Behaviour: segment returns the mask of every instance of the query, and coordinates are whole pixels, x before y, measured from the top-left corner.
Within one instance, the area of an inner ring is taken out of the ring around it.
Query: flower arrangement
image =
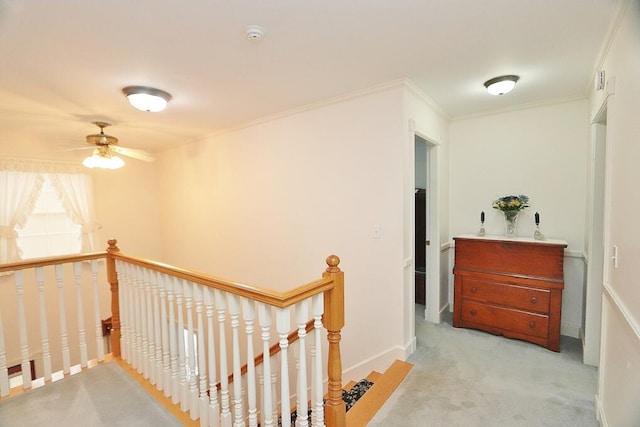
[[[528,207],[529,197],[525,195],[510,195],[501,197],[493,201],[492,207],[499,210],[503,212],[518,212]]]

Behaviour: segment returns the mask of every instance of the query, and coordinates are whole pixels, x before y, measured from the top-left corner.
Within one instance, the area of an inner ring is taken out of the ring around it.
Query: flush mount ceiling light
[[[131,105],[142,111],[157,112],[164,110],[168,102],[172,98],[170,94],[164,91],[150,87],[140,86],[129,86],[122,89],[122,91],[127,97]]]
[[[515,75],[506,75],[493,78],[485,82],[484,85],[489,93],[493,95],[501,95],[505,94],[509,92],[515,87],[516,83],[519,79],[519,76]]]

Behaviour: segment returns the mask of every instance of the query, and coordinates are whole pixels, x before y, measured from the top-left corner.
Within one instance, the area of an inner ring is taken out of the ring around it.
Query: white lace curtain
[[[43,179],[41,175],[32,172],[21,170],[0,170],[0,192],[4,195],[0,201],[0,263],[5,263],[21,259],[21,251],[17,243],[18,234],[15,227],[23,227],[28,217],[32,212],[41,190]]]
[[[81,252],[89,252],[94,250],[95,233],[101,226],[96,222],[93,208],[92,187],[90,176],[74,165],[45,162],[35,162],[12,159],[0,159],[0,193],[4,195],[0,200],[0,263],[6,263],[21,259],[21,252],[17,243],[18,234],[15,229],[23,227],[27,219],[32,212],[41,190],[44,174],[49,174],[52,184],[66,211],[73,222],[81,226]]]
[[[90,176],[83,174],[52,174],[50,177],[52,184],[64,206],[65,210],[73,222],[81,226],[81,252],[89,252],[95,250],[95,232],[102,226],[94,220],[93,203]]]

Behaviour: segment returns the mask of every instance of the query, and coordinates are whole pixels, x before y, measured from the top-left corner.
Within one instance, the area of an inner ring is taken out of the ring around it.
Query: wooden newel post
[[[114,357],[120,357],[121,355],[120,339],[121,335],[119,309],[119,290],[115,259],[110,256],[112,254],[120,251],[117,245],[117,240],[111,238],[108,242],[107,254],[108,253],[106,261],[107,265],[107,279],[110,284],[111,296],[112,325],[112,329],[110,334],[112,353]]]
[[[323,325],[328,332],[327,337],[329,345],[328,354],[328,396],[325,408],[325,422],[328,427],[346,427],[346,408],[345,403],[342,399],[342,367],[340,351],[341,330],[345,325],[344,304],[344,274],[338,266],[341,259],[335,255],[331,255],[325,260],[328,266],[322,277],[332,277],[335,285],[332,290],[325,292],[324,303]]]

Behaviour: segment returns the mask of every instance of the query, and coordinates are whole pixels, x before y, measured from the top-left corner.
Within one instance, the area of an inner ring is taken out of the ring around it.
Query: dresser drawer
[[[503,283],[493,282],[467,277],[462,280],[462,298],[466,298],[491,303],[498,305],[503,305],[518,309],[543,313],[549,313],[550,290],[527,287],[511,283]]]
[[[489,304],[485,304],[470,300],[462,300],[462,323],[471,323],[479,325],[485,325],[483,329],[488,330],[496,334],[501,334],[503,331],[508,330],[528,335],[544,338],[548,338],[549,328],[549,318],[545,315],[534,313],[530,313],[512,309]]]
[[[514,274],[527,277],[555,281],[563,281],[564,245],[552,244],[545,244],[544,242],[530,243],[514,240],[489,240],[454,238],[455,244],[455,268],[465,270],[483,272],[492,272],[510,275]]]

